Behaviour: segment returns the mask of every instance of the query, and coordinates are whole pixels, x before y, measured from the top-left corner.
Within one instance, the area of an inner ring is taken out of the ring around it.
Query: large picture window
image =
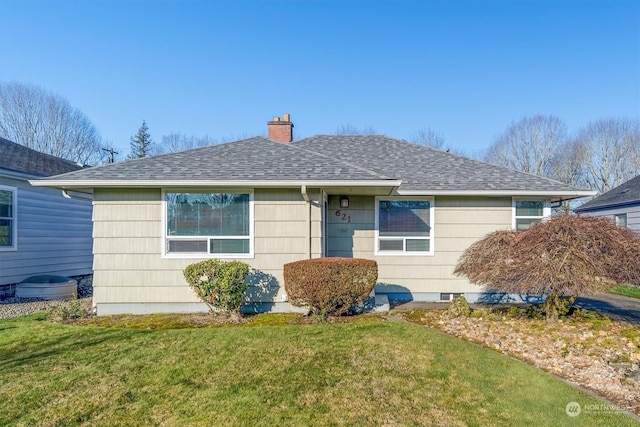
[[[189,255],[210,254],[225,257],[243,257],[252,256],[253,229],[252,224],[252,197],[250,193],[190,193],[166,192],[165,196],[166,206],[166,226],[165,253],[171,255]]]
[[[433,198],[415,197],[413,198],[380,198],[376,200],[376,254],[383,255],[433,255]]]
[[[513,228],[517,231],[521,231],[526,230],[546,217],[550,216],[550,209],[547,202],[540,200],[534,200],[514,199],[513,204]]]
[[[17,240],[16,231],[17,227],[16,220],[16,189],[12,187],[0,186],[0,250],[15,250],[17,247]]]

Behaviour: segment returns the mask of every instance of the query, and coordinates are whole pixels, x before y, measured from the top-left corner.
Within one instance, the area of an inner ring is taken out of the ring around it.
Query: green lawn
[[[610,292],[616,294],[640,299],[640,288],[635,286],[631,286],[626,285],[622,286],[617,286]]]
[[[352,322],[266,326],[258,315],[249,326],[170,329],[143,329],[55,324],[35,316],[0,321],[0,425],[72,426],[177,425],[199,426],[258,425],[347,425],[351,426],[392,425],[508,426],[519,425],[552,426],[573,425],[596,426],[636,426],[638,421],[613,411],[595,411],[570,418],[564,410],[572,400],[584,406],[603,403],[538,370],[481,347],[414,324],[386,321],[378,317],[363,317]]]

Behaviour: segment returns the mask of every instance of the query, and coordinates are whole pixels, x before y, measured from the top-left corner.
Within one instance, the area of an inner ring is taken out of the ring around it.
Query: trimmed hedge
[[[377,280],[378,272],[376,261],[364,259],[331,257],[305,260],[284,264],[284,281],[289,300],[294,306],[308,306],[312,314],[323,316],[345,314],[353,305],[362,303],[370,294]]]
[[[245,295],[248,285],[245,280],[249,272],[249,268],[248,264],[238,261],[231,261],[227,262],[216,259],[211,259],[191,264],[184,269],[184,276],[186,280],[200,298],[210,307],[211,311],[215,309],[219,310],[239,313],[240,308],[245,299]]]

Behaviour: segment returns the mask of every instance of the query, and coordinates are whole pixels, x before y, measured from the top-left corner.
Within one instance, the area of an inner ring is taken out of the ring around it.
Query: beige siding
[[[451,274],[463,250],[490,231],[509,228],[511,224],[511,198],[435,197],[433,256],[374,256],[375,197],[351,195],[349,209],[339,209],[337,196],[330,196],[326,215],[328,239],[328,256],[349,256],[375,259],[379,266],[379,281],[390,289],[406,290],[413,293],[430,292],[472,292],[480,289]],[[96,189],[94,196],[94,299],[96,303],[195,303],[197,299],[184,280],[182,272],[187,265],[200,260],[167,258],[162,257],[163,231],[163,215],[160,189],[121,190],[117,189]],[[312,203],[306,203],[299,189],[255,189],[254,194],[254,258],[242,259],[255,269],[250,293],[256,301],[281,301],[284,288],[282,273],[283,265],[293,261],[321,256],[323,251],[323,221],[321,193],[317,188],[307,190]]]
[[[198,300],[183,278],[182,272],[185,267],[199,259],[162,258],[162,247],[163,243],[161,189],[124,190],[116,189],[96,189],[94,200],[93,226],[94,246],[94,303],[161,303],[165,302],[190,303]],[[256,189],[254,193],[254,259],[242,259],[258,271],[251,283],[263,285],[259,291],[250,291],[254,295],[279,301],[284,290],[282,279],[282,267],[285,263],[320,255],[321,211],[318,202],[320,191],[309,191],[313,204],[306,203],[299,189],[281,190]]]
[[[511,228],[512,203],[510,198],[486,198],[436,197],[434,219],[434,255],[416,257],[394,256],[379,256],[375,258],[379,264],[379,278],[381,282],[395,283],[404,286],[412,292],[478,292],[482,289],[471,284],[465,279],[453,275],[453,271],[461,255],[469,245],[495,230]]]
[[[511,227],[511,198],[436,197],[433,227],[434,256],[375,255],[375,199],[371,197],[350,197],[350,208],[340,210],[337,196],[329,197],[328,234],[330,256],[348,256],[376,259],[379,269],[379,282],[395,285],[399,291],[403,288],[413,293],[420,292],[475,292],[481,289],[470,284],[465,279],[453,276],[453,270],[459,258],[467,247],[488,233],[500,229],[507,229]]]

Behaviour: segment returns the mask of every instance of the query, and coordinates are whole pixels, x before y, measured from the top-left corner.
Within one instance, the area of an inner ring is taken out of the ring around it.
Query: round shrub
[[[239,313],[240,308],[245,299],[245,295],[248,285],[245,280],[249,272],[249,268],[248,264],[238,261],[231,261],[227,262],[216,259],[211,259],[196,263],[191,264],[184,269],[184,276],[186,280],[200,298],[209,306],[212,311],[215,309],[219,310]]]
[[[343,258],[332,257],[305,260],[284,264],[284,280],[286,292],[291,303],[296,306],[307,306],[313,314],[323,316],[345,314],[353,305],[362,303],[370,294],[376,282],[378,274],[377,263],[372,260],[352,258]]]

